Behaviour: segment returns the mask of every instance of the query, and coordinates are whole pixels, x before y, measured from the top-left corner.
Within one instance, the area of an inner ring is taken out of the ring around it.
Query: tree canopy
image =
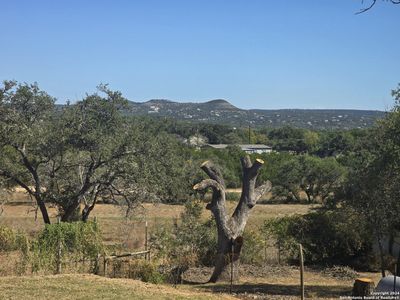
[[[80,218],[85,221],[99,199],[116,203],[124,202],[130,211],[139,200],[144,199],[176,197],[184,187],[171,178],[184,178],[185,167],[182,159],[175,159],[181,156],[177,141],[166,134],[154,134],[145,128],[146,124],[126,117],[120,112],[126,101],[119,92],[110,91],[104,84],[98,87],[99,92],[88,96],[75,104],[60,108],[55,105],[55,100],[36,85],[20,84],[8,81],[4,83],[0,93],[0,174],[2,178],[22,187],[34,199],[41,212],[45,223],[51,223],[46,205],[55,205],[63,221],[70,221]]]

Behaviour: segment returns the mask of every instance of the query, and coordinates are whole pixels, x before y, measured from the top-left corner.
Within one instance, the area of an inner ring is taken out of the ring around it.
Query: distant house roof
[[[272,147],[267,145],[261,144],[243,144],[239,145],[236,146],[239,146],[243,151],[254,150],[271,150],[272,148]],[[216,149],[224,149],[229,146],[233,146],[229,144],[208,144],[206,145]]]
[[[239,148],[240,146],[243,150],[243,148],[254,149],[272,149],[272,147],[267,145],[261,144],[242,144],[244,145],[239,145]]]

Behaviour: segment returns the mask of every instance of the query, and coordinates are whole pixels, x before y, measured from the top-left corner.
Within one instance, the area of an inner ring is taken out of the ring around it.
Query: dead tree
[[[231,217],[228,216],[225,202],[226,196],[224,180],[219,170],[208,160],[201,165],[201,169],[208,175],[210,179],[206,179],[197,184],[192,188],[195,190],[204,190],[208,188],[212,188],[212,200],[207,204],[206,208],[212,212],[216,221],[218,237],[218,247],[216,260],[214,270],[209,282],[216,282],[221,279],[225,279],[230,278],[231,267],[233,267],[233,276],[234,280],[238,280],[238,266],[240,254],[243,242],[242,234],[244,230],[251,210],[262,195],[271,189],[271,183],[268,181],[260,186],[256,187],[256,182],[259,170],[264,163],[261,159],[257,159],[253,164],[249,156],[245,156],[241,160],[243,174],[242,178],[242,190],[241,197]]]

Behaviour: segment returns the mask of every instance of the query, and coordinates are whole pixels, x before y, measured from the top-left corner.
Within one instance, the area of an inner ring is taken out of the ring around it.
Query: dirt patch
[[[240,272],[241,276],[239,282],[234,283],[232,289],[234,296],[243,299],[299,299],[300,285],[300,274],[298,266],[276,265],[255,266],[249,265],[240,265]],[[305,286],[306,298],[311,299],[337,299],[341,296],[350,296],[354,279],[353,278],[335,277],[330,272],[306,267],[304,276],[305,280]],[[230,289],[230,282],[221,282],[213,284],[207,282],[212,272],[212,268],[190,268],[184,275],[185,282],[196,283],[205,283],[197,285],[198,288],[215,293],[229,293]],[[360,273],[359,276],[368,277],[372,279],[377,283],[380,277],[378,273]]]

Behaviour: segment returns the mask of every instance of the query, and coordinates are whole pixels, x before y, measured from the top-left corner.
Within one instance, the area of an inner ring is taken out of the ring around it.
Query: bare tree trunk
[[[196,190],[203,190],[208,188],[212,188],[212,201],[205,207],[212,212],[216,221],[218,237],[217,246],[217,255],[213,273],[209,281],[214,282],[225,279],[230,278],[231,260],[233,264],[234,281],[238,279],[238,269],[240,254],[243,242],[242,234],[244,230],[251,210],[262,195],[271,189],[271,184],[269,181],[259,187],[255,187],[259,169],[260,169],[264,162],[258,158],[253,164],[248,155],[241,159],[243,173],[241,198],[232,216],[228,216],[225,204],[225,183],[219,170],[209,161],[204,162],[201,166],[202,170],[211,178],[202,181],[193,187]],[[232,242],[233,240],[233,257],[231,257]]]

